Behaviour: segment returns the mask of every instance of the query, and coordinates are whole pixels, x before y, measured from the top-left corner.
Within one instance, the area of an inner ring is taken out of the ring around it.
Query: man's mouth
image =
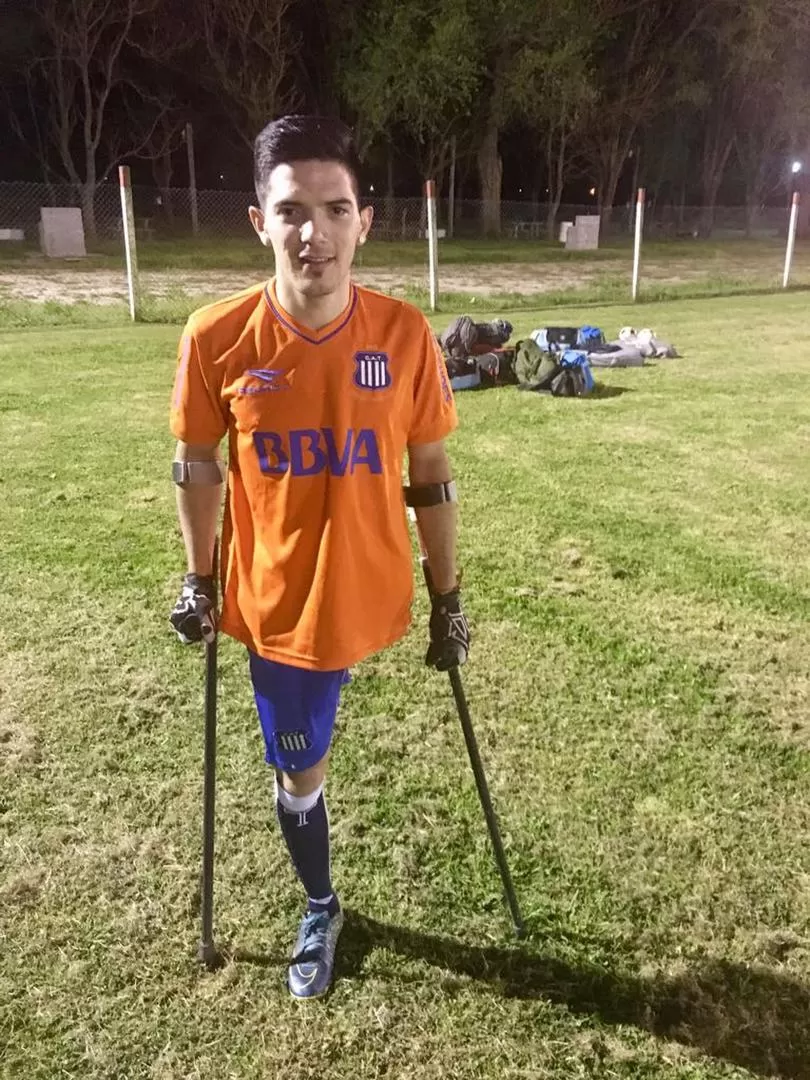
[[[333,256],[325,256],[303,255],[299,257],[299,261],[304,265],[323,266],[332,261]]]

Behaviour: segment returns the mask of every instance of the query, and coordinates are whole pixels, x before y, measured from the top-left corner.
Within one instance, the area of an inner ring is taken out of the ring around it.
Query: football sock
[[[307,796],[293,796],[276,783],[276,808],[281,830],[298,877],[307,893],[309,911],[327,911],[332,915],[339,911],[339,903],[332,889],[330,874],[329,822],[323,792],[323,785]]]

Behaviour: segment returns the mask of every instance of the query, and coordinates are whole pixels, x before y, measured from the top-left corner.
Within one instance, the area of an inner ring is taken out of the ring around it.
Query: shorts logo
[[[284,380],[284,371],[275,369],[249,369],[245,372],[245,376],[258,381],[257,385],[243,383],[237,387],[237,393],[247,395],[251,395],[274,391],[290,390],[289,384]]]
[[[392,384],[392,378],[388,367],[389,361],[387,354],[379,352],[359,352],[355,354],[355,369],[353,379],[355,385],[361,389],[374,390],[383,390],[389,388]]]
[[[293,731],[289,732],[276,732],[275,737],[276,741],[281,750],[288,752],[301,752],[311,749],[312,745],[311,740],[305,732],[301,731]]]

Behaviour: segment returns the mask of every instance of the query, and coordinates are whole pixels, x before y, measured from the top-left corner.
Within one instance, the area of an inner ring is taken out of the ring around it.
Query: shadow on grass
[[[626,393],[636,392],[632,388],[615,385],[609,385],[597,383],[591,393],[580,397],[567,397],[563,396],[555,400],[583,402],[595,400],[602,400],[621,396]],[[517,386],[516,389],[520,392],[530,395],[534,394],[541,397],[553,397],[550,391],[536,390]]]
[[[622,396],[623,394],[634,392],[632,388],[615,385],[608,385],[597,383],[590,395],[585,396],[584,400],[600,400]]]
[[[660,976],[648,978],[597,967],[579,966],[539,953],[526,944],[510,947],[472,947],[450,939],[382,923],[354,912],[347,912],[337,959],[336,977],[361,977],[364,960],[373,949],[383,948],[492,985],[505,997],[546,1000],[567,1007],[573,1014],[592,1015],[609,1024],[630,1024],[657,1036],[677,1041],[761,1075],[796,1080],[810,1079],[810,988],[789,977],[763,967],[749,967],[724,961],[706,961],[675,977]]]

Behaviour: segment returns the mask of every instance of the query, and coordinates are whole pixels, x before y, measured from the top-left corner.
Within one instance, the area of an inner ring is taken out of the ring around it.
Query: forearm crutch
[[[500,873],[516,936],[521,939],[525,934],[525,927],[518,904],[487,782],[477,744],[458,666],[449,668],[448,673],[481,804],[484,812],[497,865]],[[415,524],[421,555],[421,565],[429,594],[433,596],[433,590],[428,558],[414,510],[409,508],[409,515]]]
[[[220,956],[213,939],[213,901],[216,767],[217,697],[217,634],[212,641],[205,643],[205,720],[204,743],[203,812],[201,888],[201,937],[198,950],[198,960],[211,971],[220,964]],[[214,606],[216,610],[217,583],[218,545],[215,540],[213,556]]]

